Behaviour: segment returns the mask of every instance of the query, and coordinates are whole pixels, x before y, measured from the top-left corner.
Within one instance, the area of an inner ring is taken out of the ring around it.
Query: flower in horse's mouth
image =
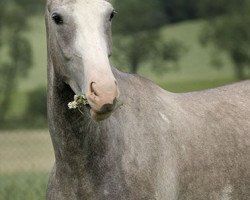
[[[88,104],[87,97],[86,99],[85,95],[74,95],[74,101],[68,103],[68,108],[71,109],[78,109],[76,108],[80,109],[79,108]]]

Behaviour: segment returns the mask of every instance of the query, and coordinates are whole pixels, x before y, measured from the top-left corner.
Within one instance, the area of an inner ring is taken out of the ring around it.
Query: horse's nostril
[[[113,81],[105,82],[106,81],[100,82],[91,82],[91,84],[89,86],[89,90],[86,94],[88,101],[90,105],[95,111],[95,112],[100,113],[98,112],[104,113],[111,112],[114,108],[116,102],[116,98],[118,98],[119,94],[118,86],[115,84],[113,84],[117,82]]]
[[[93,95],[98,96],[98,94],[95,88],[95,84],[97,83],[93,82],[90,84],[90,88],[91,94],[95,94]]]

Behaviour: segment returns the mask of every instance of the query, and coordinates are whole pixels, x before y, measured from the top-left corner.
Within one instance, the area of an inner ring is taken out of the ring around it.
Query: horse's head
[[[61,77],[61,80],[70,86],[74,93],[80,95],[85,94],[91,108],[91,115],[94,120],[101,120],[107,118],[112,112],[115,107],[116,101],[119,95],[119,90],[110,66],[109,57],[111,54],[111,22],[115,12],[112,6],[108,1],[102,0],[48,0],[46,17],[47,21],[49,48],[49,53],[55,69],[55,73]]]

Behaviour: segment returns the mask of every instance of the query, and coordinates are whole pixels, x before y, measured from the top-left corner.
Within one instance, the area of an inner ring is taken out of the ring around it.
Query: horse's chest
[[[95,186],[94,189],[96,194],[98,194],[97,199],[104,200],[117,200],[117,199],[121,200],[148,199],[148,200],[153,199],[152,194],[154,194],[152,184],[148,178],[141,173],[134,172],[134,169],[125,169],[120,166],[122,165],[114,165],[114,167],[105,172],[96,173],[95,177],[92,180]],[[99,178],[99,183],[97,182]]]

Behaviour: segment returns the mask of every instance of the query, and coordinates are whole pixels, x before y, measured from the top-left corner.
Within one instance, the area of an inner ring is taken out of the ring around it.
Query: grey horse
[[[47,200],[250,200],[250,80],[207,91],[178,94],[167,92],[149,81],[136,75],[123,73],[110,66],[109,57],[111,53],[111,22],[115,13],[111,4],[104,0],[48,0],[46,10],[46,18],[48,49],[48,115],[49,127],[55,154],[55,163],[50,175],[47,193]],[[67,106],[75,94],[80,95],[85,94],[90,106],[83,107],[82,114],[76,110],[69,110]],[[120,100],[124,104],[118,108],[117,104]]]

